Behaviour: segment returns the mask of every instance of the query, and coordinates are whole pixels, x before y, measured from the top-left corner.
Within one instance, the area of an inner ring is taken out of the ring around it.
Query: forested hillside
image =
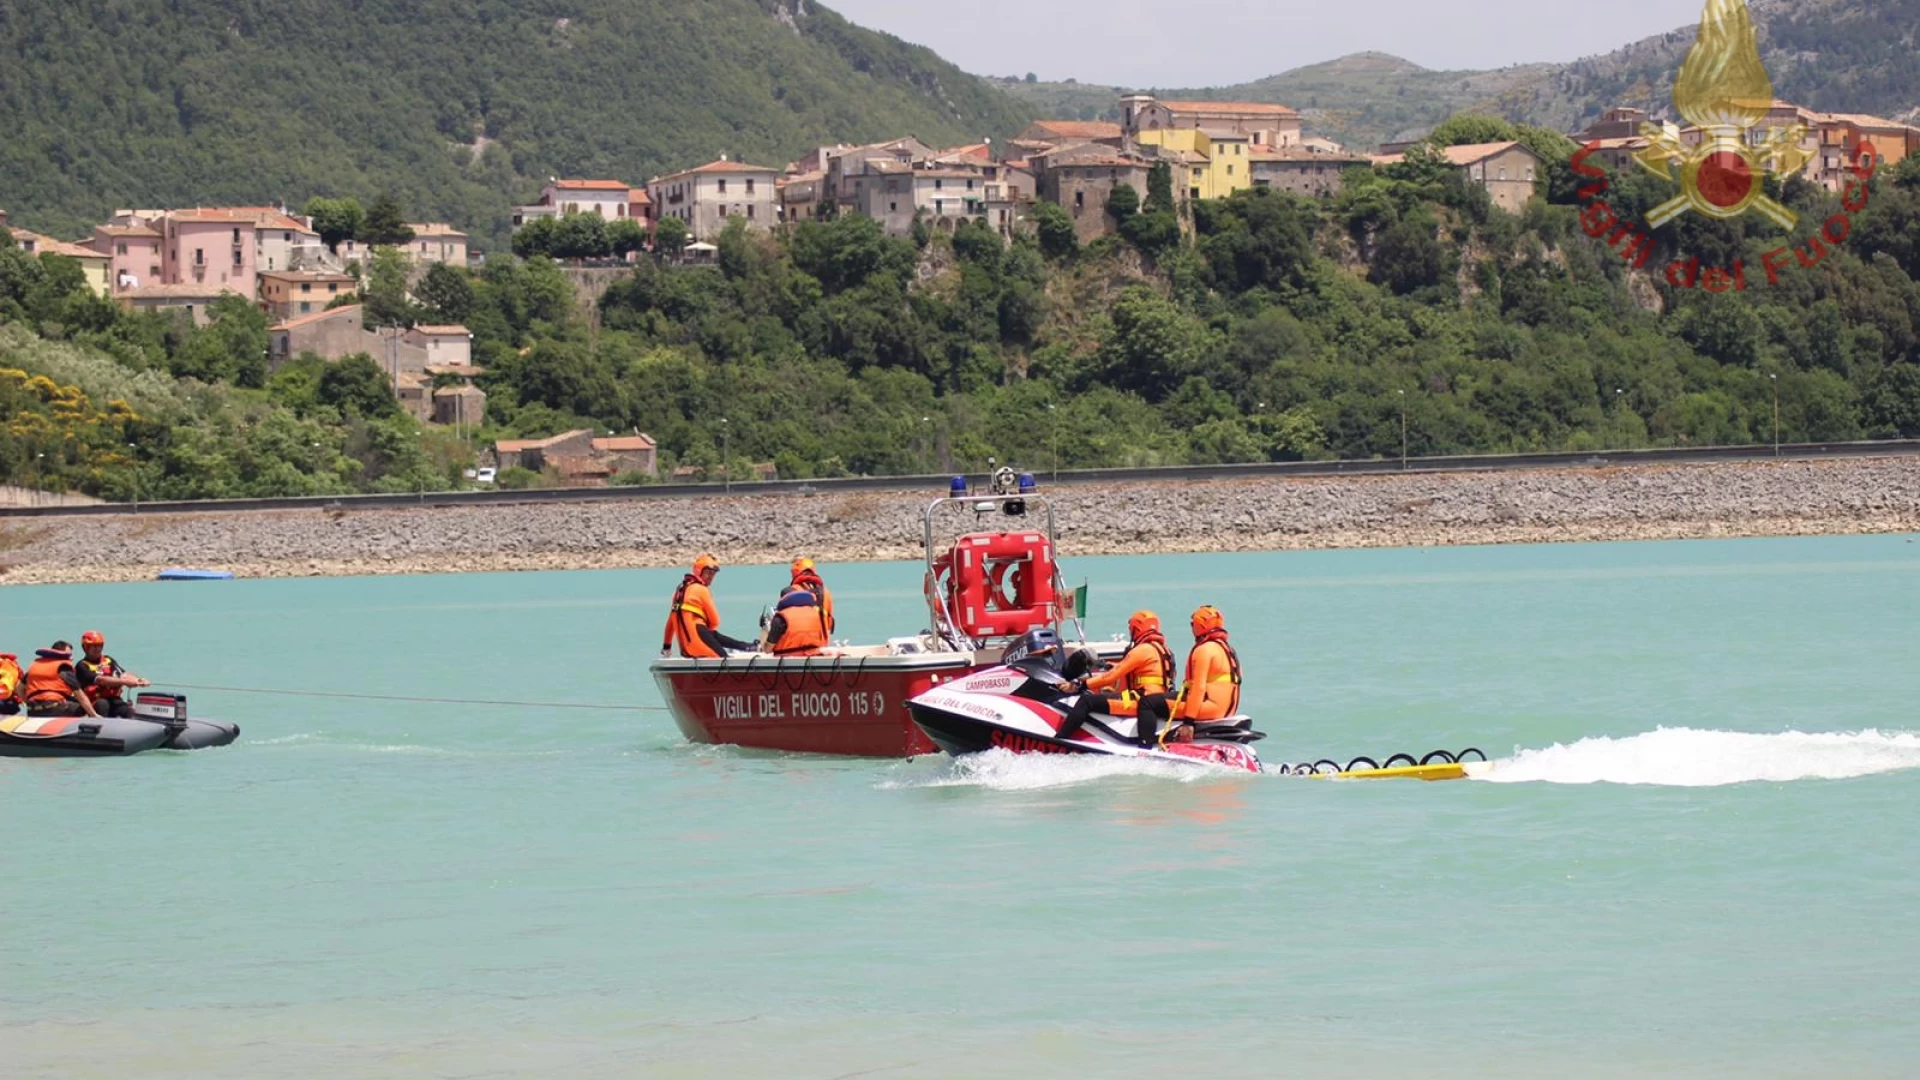
[[[0,203],[19,225],[76,237],[117,207],[303,203],[310,196],[390,192],[425,218],[451,220],[494,248],[505,235],[510,204],[531,200],[548,175],[611,177],[633,181],[726,155],[780,166],[810,145],[915,134],[938,145],[1008,134],[1026,122],[1026,109],[918,46],[853,26],[829,10],[798,0],[178,0],[13,0],[0,6]]]
[[[1035,234],[1007,247],[985,226],[893,239],[862,217],[803,223],[778,238],[733,226],[720,239],[717,266],[641,265],[583,312],[563,271],[546,257],[494,259],[479,273],[435,265],[409,299],[402,274],[372,275],[366,298],[402,320],[469,325],[489,396],[489,424],[467,442],[399,415],[378,365],[364,358],[264,369],[265,318],[236,298],[203,330],[160,315],[127,315],[85,292],[73,261],[1,245],[0,394],[0,480],[123,497],[307,493],[452,485],[490,439],[589,428],[654,434],[664,468],[774,461],[786,478],[982,468],[988,456],[1038,469],[1387,455],[1420,454],[1769,442],[1776,394],[1785,441],[1920,434],[1920,159],[1880,173],[1843,246],[1765,286],[1764,255],[1788,241],[1756,214],[1722,223],[1686,214],[1662,241],[1718,267],[1744,257],[1752,289],[1718,293],[1664,284],[1659,261],[1639,276],[1582,229],[1565,166],[1552,167],[1546,202],[1509,216],[1426,149],[1391,167],[1356,172],[1337,198],[1315,202],[1261,189],[1198,204],[1183,230],[1163,166],[1147,199],[1113,202],[1119,234],[1081,249],[1064,210],[1039,206]],[[1561,163],[1573,147],[1555,133],[1462,116],[1435,132],[1446,143],[1520,137]],[[1799,241],[1841,209],[1836,197],[1797,182],[1776,194],[1803,215]],[[1633,217],[1671,194],[1651,177],[1616,177],[1607,198]]]
[[[1423,133],[1455,112],[1475,111],[1563,131],[1577,130],[1611,106],[1626,105],[1670,113],[1673,78],[1695,36],[1694,24],[1568,64],[1522,63],[1489,71],[1435,71],[1384,53],[1360,53],[1229,87],[1150,90],[1172,98],[1207,98],[1284,103],[1301,111],[1308,130],[1365,152],[1385,140]],[[1752,8],[1776,96],[1822,111],[1868,113],[1897,118],[1920,112],[1920,0],[1754,0]],[[1125,89],[1074,83],[995,80],[993,86],[1048,115],[1087,119],[1116,117],[1114,102]]]

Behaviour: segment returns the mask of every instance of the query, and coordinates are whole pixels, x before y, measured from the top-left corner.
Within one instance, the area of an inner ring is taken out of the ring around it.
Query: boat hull
[[[65,733],[35,738],[0,731],[0,757],[100,757],[125,756],[155,750],[196,750],[228,745],[238,739],[238,724],[211,719],[193,718],[177,724],[139,719],[103,718],[79,718]]]
[[[793,752],[900,759],[938,753],[940,749],[912,722],[907,700],[933,687],[982,668],[973,652],[874,657],[752,657],[706,660],[672,659],[653,664],[654,679],[682,734],[691,742]]]

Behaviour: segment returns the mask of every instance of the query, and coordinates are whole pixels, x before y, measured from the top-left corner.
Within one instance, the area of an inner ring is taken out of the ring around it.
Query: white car
[[[491,485],[495,483],[496,475],[496,469],[491,467],[478,469],[475,478],[478,483]]]

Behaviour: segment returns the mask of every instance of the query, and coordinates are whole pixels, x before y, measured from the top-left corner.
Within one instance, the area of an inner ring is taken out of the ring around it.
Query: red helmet
[[[1158,633],[1161,628],[1160,621],[1156,613],[1148,610],[1141,610],[1132,614],[1128,621],[1128,630],[1131,638],[1137,641],[1150,633]]]
[[[104,644],[104,637],[98,630],[88,630],[83,633],[81,639],[82,645]]]
[[[717,573],[721,566],[720,562],[715,555],[708,553],[703,553],[695,559],[692,568],[692,573],[697,577],[703,577],[713,573]]]
[[[1224,619],[1222,613],[1213,605],[1204,605],[1194,611],[1191,617],[1191,629],[1196,636],[1224,629]]]

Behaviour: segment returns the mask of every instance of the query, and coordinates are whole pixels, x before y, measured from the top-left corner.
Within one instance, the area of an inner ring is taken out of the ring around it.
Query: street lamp
[[[1780,435],[1779,400],[1777,374],[1770,374],[1769,378],[1773,388],[1773,452],[1775,457],[1779,457],[1780,449]]]
[[[922,415],[921,422],[925,426],[921,429],[925,440],[925,450],[924,454],[929,471],[933,470],[934,442],[933,433],[931,425],[931,417]]]
[[[1401,467],[1404,472],[1407,467],[1407,421],[1404,389],[1397,391],[1400,404],[1401,434]]]
[[[133,513],[137,515],[139,507],[138,465],[137,461],[132,461],[130,456],[131,472],[133,488]],[[131,451],[137,450],[134,443],[127,443],[127,448]]]
[[[725,493],[730,494],[730,463],[728,447],[730,430],[727,418],[723,417],[719,420],[722,427],[722,464],[724,488]]]
[[[1046,407],[1049,413],[1052,468],[1052,480],[1057,482],[1059,465],[1057,411],[1054,403],[1049,402]]]

